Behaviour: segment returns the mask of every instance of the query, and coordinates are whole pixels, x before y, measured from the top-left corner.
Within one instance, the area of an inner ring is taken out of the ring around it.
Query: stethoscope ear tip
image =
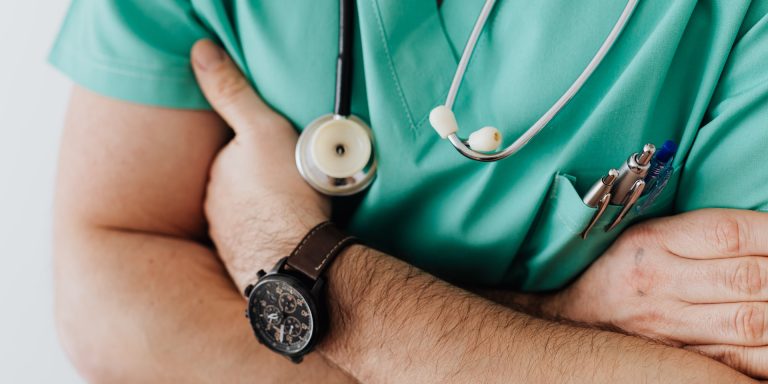
[[[502,143],[502,135],[498,129],[490,126],[485,127],[481,128],[474,132],[468,137],[467,144],[472,149],[481,152],[496,152]]]
[[[490,126],[486,126],[477,130],[471,134],[465,143],[470,149],[480,152],[494,152],[499,148],[502,142],[502,135],[498,129]],[[439,105],[430,111],[429,120],[431,125],[435,131],[439,134],[442,139],[446,139],[458,132],[458,123],[452,110],[445,105]]]
[[[458,131],[458,125],[453,111],[445,105],[439,105],[430,111],[429,120],[431,125],[443,140],[447,138]]]

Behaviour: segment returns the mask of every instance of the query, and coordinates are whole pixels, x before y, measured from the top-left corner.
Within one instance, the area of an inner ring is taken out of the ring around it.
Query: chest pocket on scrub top
[[[576,177],[561,173],[557,174],[537,218],[520,251],[513,276],[513,285],[526,291],[544,291],[560,289],[571,281],[573,277],[584,270],[611,245],[624,229],[633,223],[671,211],[679,177],[679,167],[675,167],[667,184],[654,201],[639,214],[635,208],[644,204],[649,195],[642,196],[620,224],[607,233],[603,229],[612,221],[621,209],[621,206],[609,205],[586,239],[581,239],[581,233],[592,218],[597,208],[591,208],[582,202],[582,197],[575,187]]]

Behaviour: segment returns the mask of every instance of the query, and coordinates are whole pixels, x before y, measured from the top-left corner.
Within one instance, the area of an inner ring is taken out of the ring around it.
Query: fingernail
[[[223,50],[210,40],[205,40],[196,45],[193,51],[193,59],[197,66],[204,70],[210,70],[215,68],[224,61],[224,54]]]

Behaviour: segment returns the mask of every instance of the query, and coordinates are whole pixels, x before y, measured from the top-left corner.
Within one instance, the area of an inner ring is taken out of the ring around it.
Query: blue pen
[[[658,149],[653,158],[648,172],[645,178],[645,181],[647,186],[644,195],[648,195],[644,202],[636,207],[637,212],[641,213],[653,203],[663,190],[667,184],[671,176],[673,169],[673,160],[678,148],[677,144],[671,140],[666,140],[659,150]]]

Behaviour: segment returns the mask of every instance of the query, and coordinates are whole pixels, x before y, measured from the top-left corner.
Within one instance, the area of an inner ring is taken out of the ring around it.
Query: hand
[[[649,221],[632,227],[570,287],[555,296],[544,305],[545,313],[581,322],[605,324],[706,354],[752,376],[768,378],[768,302],[768,231],[768,213],[737,210],[707,209]]]
[[[239,288],[253,282],[259,269],[272,267],[280,258],[287,255],[311,227],[329,218],[330,201],[310,188],[301,177],[295,166],[294,153],[297,135],[290,123],[263,102],[229,57],[210,40],[201,40],[192,49],[192,63],[200,86],[209,102],[234,131],[235,136],[219,153],[212,166],[205,205],[211,236],[221,257]]]

